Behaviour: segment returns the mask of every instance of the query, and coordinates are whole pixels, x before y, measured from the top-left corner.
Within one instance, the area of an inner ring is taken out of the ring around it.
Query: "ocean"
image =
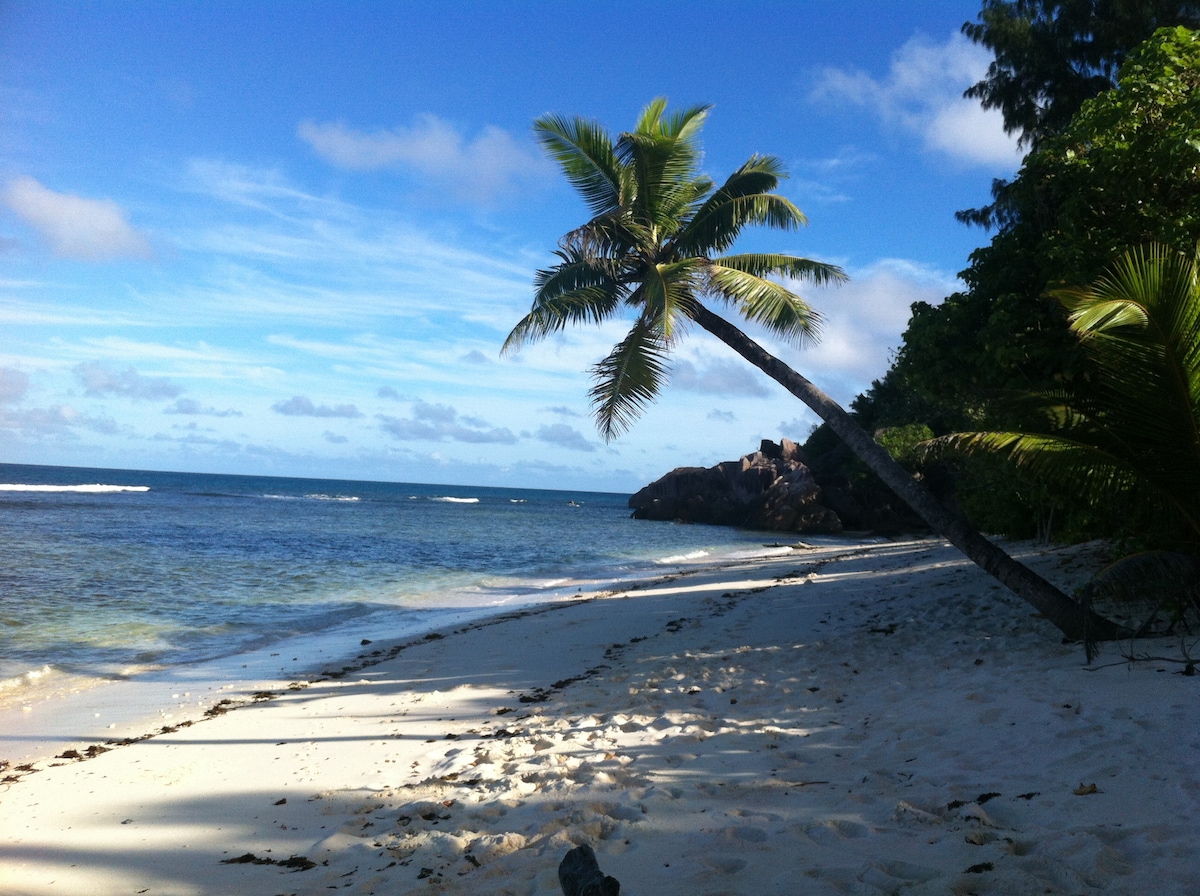
[[[570,596],[577,592],[662,573],[671,566],[762,547],[763,533],[632,520],[623,494],[34,466],[0,464],[0,704],[10,705],[57,675],[108,680],[258,651],[282,640],[365,631],[395,638],[430,630],[453,620]]]

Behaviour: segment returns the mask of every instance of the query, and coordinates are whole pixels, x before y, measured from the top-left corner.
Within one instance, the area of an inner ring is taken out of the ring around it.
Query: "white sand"
[[[625,894],[1195,894],[1200,889],[1200,680],[1165,662],[1125,663],[1111,644],[1093,669],[1045,623],[940,541],[915,542],[798,551],[662,580],[624,593],[546,607],[469,626],[392,650],[339,679],[279,688],[273,697],[83,761],[54,760],[0,788],[0,892],[7,894],[407,894],[558,894],[557,864],[573,845],[589,842]],[[1065,588],[1095,569],[1095,550],[1039,551],[1023,545],[1022,557]]]

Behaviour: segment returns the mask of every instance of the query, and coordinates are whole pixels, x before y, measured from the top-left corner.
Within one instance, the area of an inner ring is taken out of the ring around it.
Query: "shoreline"
[[[574,571],[576,575],[550,580],[522,580],[499,593],[504,597],[483,605],[459,601],[431,607],[397,605],[339,625],[333,630],[294,634],[249,649],[198,661],[151,666],[124,674],[87,674],[51,667],[44,680],[0,692],[0,778],[12,774],[11,769],[53,759],[66,749],[79,753],[117,741],[141,740],[161,732],[163,728],[196,723],[215,705],[246,702],[253,694],[283,689],[296,682],[328,677],[348,664],[354,666],[399,644],[407,645],[431,632],[438,632],[547,605],[557,605],[632,588],[698,568],[753,557],[766,557],[789,546],[779,544],[752,549],[740,547],[643,561],[619,578],[611,578],[612,568]]]
[[[371,644],[384,655],[343,671],[84,761],[58,760],[0,790],[0,825],[14,833],[0,849],[0,888],[15,894],[320,893],[331,887],[357,894],[409,892],[559,894],[556,865],[571,847],[587,842],[630,893],[1188,893],[1193,886],[1194,844],[1200,834],[1197,684],[1163,663],[1122,664],[1110,645],[1095,668],[1085,669],[1081,652],[939,540],[812,548],[671,573],[615,591],[506,613],[396,645]],[[1095,551],[1016,546],[1021,558],[1066,588],[1094,569]]]

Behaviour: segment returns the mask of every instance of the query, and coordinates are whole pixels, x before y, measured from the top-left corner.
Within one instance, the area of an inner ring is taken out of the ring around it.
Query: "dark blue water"
[[[575,590],[576,580],[592,582],[646,575],[672,558],[720,553],[760,544],[762,536],[733,530],[630,520],[625,495],[347,481],[0,465],[0,680],[17,687],[25,674],[44,667],[97,676],[140,666],[189,663],[240,652],[291,635],[325,631],[371,615],[398,626],[446,608],[509,606]]]

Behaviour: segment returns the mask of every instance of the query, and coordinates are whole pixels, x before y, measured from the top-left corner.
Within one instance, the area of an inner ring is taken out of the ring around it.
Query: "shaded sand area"
[[[572,846],[588,842],[625,894],[1191,894],[1200,866],[1200,680],[1163,661],[1127,664],[1110,644],[1092,669],[1044,621],[938,540],[791,550],[471,624],[404,644],[375,643],[339,677],[287,685],[191,724],[87,759],[44,762],[0,790],[0,892],[7,894],[558,894],[557,864]],[[1095,570],[1096,549],[1043,550],[1019,544],[1017,554],[1060,585],[1071,588]]]

